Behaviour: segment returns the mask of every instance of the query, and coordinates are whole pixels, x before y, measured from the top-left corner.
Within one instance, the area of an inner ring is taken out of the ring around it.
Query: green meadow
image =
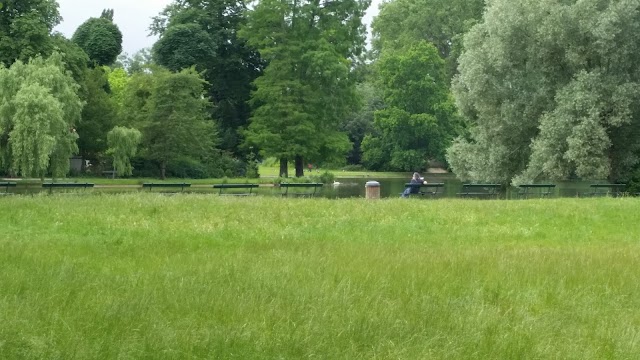
[[[0,359],[573,359],[632,359],[640,355],[640,201],[631,198],[555,199],[521,201],[435,200],[372,200],[284,199],[273,197],[236,198],[194,194],[169,196],[147,193],[108,195],[80,195],[0,196]]]

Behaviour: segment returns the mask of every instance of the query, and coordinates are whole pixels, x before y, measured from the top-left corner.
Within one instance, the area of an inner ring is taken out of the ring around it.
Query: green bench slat
[[[497,197],[499,193],[498,190],[503,186],[500,184],[463,184],[462,191],[458,195],[462,197],[469,196],[493,196]],[[476,189],[482,189],[486,191],[482,192]]]
[[[619,183],[613,184],[606,183],[604,184],[591,184],[589,187],[593,190],[588,194],[592,196],[601,195],[606,195],[611,194],[615,196],[621,193],[623,188],[627,186],[627,185],[623,183]],[[600,190],[606,190],[604,191],[598,191]]]
[[[191,183],[143,183],[142,186],[144,188],[148,188],[151,190],[154,188],[180,188],[182,189],[191,187]]]
[[[93,188],[95,184],[91,183],[42,183],[42,187],[44,188],[48,188],[50,193],[51,193],[54,188],[71,189],[76,188],[80,188],[84,189],[89,188]]]
[[[43,183],[42,186],[44,188],[83,188],[94,187],[94,183]]]
[[[440,190],[444,189],[445,183],[429,183],[425,184],[413,183],[406,183],[404,188],[413,188],[409,194],[410,196],[415,195],[422,195],[420,196],[428,195],[435,196],[443,193]],[[435,190],[429,190],[430,188]]]
[[[219,189],[219,195],[245,196],[253,195],[252,189],[259,188],[259,184],[216,184],[212,186],[215,189]],[[224,190],[227,189],[249,189],[249,193],[225,193]]]
[[[319,188],[323,187],[325,185],[322,183],[281,183],[280,185],[281,189],[286,189],[282,192],[282,196],[286,196],[290,195],[295,196],[314,196]],[[289,193],[289,188],[313,189],[313,191],[299,192],[295,192]]]
[[[554,184],[523,184],[518,186],[519,190],[517,195],[523,198],[527,198],[530,196],[540,196],[545,197],[552,194],[554,189],[557,186]],[[530,189],[538,190],[540,191],[535,191],[531,192]]]
[[[0,194],[4,195],[8,195],[9,193],[9,187],[16,187],[17,185],[17,183],[13,182],[0,182],[0,187],[4,187],[5,188],[5,192]]]

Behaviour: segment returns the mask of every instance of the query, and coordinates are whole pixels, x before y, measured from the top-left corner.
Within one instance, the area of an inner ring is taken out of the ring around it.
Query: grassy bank
[[[200,195],[121,195],[0,197],[0,358],[55,359],[89,358],[208,359],[370,359],[551,358],[574,359],[635,358],[640,351],[640,255],[637,199],[557,199],[529,201],[393,200],[388,201],[257,198],[222,198]]]

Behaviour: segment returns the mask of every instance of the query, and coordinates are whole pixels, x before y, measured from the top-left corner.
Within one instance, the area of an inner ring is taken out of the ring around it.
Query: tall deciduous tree
[[[107,133],[113,128],[117,121],[117,108],[113,100],[110,96],[110,90],[106,72],[104,68],[95,68],[86,70],[85,80],[84,82],[86,93],[86,103],[82,112],[82,119],[77,126],[77,130],[79,137],[78,143],[80,154],[84,159],[97,160],[102,157],[107,149]]]
[[[563,179],[572,177],[622,179],[639,163],[640,95],[640,67],[637,60],[640,41],[640,2],[636,0],[530,1],[492,0],[489,4],[482,23],[474,27],[465,38],[465,51],[460,60],[460,73],[455,80],[454,89],[460,109],[473,125],[470,136],[459,139],[448,152],[449,161],[458,176],[465,179],[490,180],[515,183],[532,181],[540,178]]]
[[[69,157],[77,151],[75,126],[78,122],[83,105],[77,94],[78,86],[73,79],[64,69],[61,54],[54,53],[51,57],[45,60],[40,57],[35,58],[27,64],[18,61],[9,68],[0,69],[0,150],[3,154],[4,164],[10,166],[12,170],[25,176],[36,176],[43,177],[49,170],[56,177],[65,176],[69,169]]]
[[[113,64],[122,50],[122,34],[117,25],[113,21],[113,10],[105,10],[100,18],[91,18],[78,27],[72,38],[72,40],[82,48],[88,55],[91,61],[97,66],[108,66]]]
[[[462,125],[456,111],[453,99],[450,95],[444,61],[439,55],[435,47],[424,40],[406,49],[384,51],[376,65],[387,108],[375,112],[375,132],[367,136],[363,142],[363,157],[368,168],[401,171],[416,171],[424,169],[428,160],[432,159],[443,160],[446,149],[460,132]]]
[[[247,134],[247,143],[257,145],[265,156],[275,156],[281,159],[281,176],[287,176],[287,161],[295,160],[296,176],[302,176],[304,160],[323,160],[339,157],[343,159],[350,146],[347,136],[338,130],[341,122],[353,109],[356,103],[354,78],[351,72],[352,60],[363,51],[365,30],[361,20],[369,4],[370,0],[347,0],[338,2],[321,0],[260,0],[249,14],[247,26],[242,29],[241,35],[248,40],[249,44],[259,50],[261,55],[268,63],[263,75],[255,81],[256,88],[250,104],[255,108]]]
[[[215,123],[210,118],[208,111],[210,103],[204,95],[204,81],[194,69],[187,69],[177,73],[159,70],[154,73],[155,77],[151,94],[148,100],[148,124],[144,130],[145,144],[148,157],[160,164],[161,176],[164,180],[167,165],[180,159],[199,159],[212,152],[216,143],[217,134]]]
[[[53,47],[50,36],[54,27],[60,23],[61,19],[58,9],[58,3],[54,0],[4,0],[0,9],[0,63],[9,66],[17,60],[25,62],[38,55],[48,56],[52,53]]]
[[[178,71],[195,66],[196,70],[204,73],[209,97],[216,106],[212,108],[212,117],[220,121],[221,148],[240,154],[239,146],[242,141],[239,130],[247,125],[250,109],[247,103],[250,97],[251,84],[261,72],[263,65],[257,53],[246,45],[245,41],[237,36],[240,26],[245,22],[246,2],[235,0],[220,0],[216,1],[198,0],[175,0],[155,19],[151,28],[152,32],[160,37],[153,48],[154,60],[159,64],[173,71]]]

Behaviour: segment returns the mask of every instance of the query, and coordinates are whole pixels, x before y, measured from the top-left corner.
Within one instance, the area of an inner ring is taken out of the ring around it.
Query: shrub
[[[329,171],[325,171],[319,175],[315,175],[310,178],[315,182],[320,182],[325,184],[329,183],[333,183],[335,179],[335,175]]]

